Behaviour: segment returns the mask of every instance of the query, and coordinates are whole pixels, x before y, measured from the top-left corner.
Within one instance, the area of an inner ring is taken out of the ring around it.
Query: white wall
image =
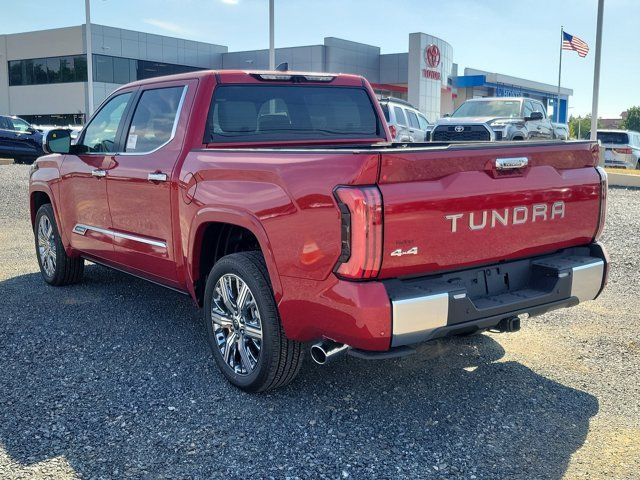
[[[19,115],[50,114],[64,114],[81,113],[85,112],[85,105],[86,83],[62,83],[60,84],[37,85],[21,86],[13,86],[9,88],[9,97],[10,109],[9,113]]]
[[[85,52],[82,26],[70,27],[14,34],[6,35],[8,60],[24,59],[81,54]]]

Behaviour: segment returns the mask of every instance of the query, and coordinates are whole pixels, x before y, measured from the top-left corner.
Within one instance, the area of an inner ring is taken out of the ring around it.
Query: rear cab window
[[[220,85],[214,90],[208,116],[204,142],[209,143],[280,141],[293,141],[347,139],[376,139],[385,137],[384,131],[368,92],[363,88],[334,86],[237,84],[235,85]]]

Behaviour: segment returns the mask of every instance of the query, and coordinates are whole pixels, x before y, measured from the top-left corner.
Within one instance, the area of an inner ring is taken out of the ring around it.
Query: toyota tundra
[[[606,175],[598,166],[598,146],[590,142],[423,143],[407,145],[393,144],[382,111],[368,82],[362,76],[287,72],[203,71],[135,82],[118,88],[97,110],[73,145],[67,130],[48,131],[43,147],[49,154],[38,159],[30,173],[30,207],[37,257],[44,282],[58,287],[81,281],[86,260],[126,272],[190,296],[202,310],[209,344],[222,374],[234,385],[248,391],[263,391],[287,384],[298,374],[307,342],[314,360],[321,364],[346,353],[370,360],[411,354],[413,345],[447,336],[470,334],[485,330],[516,331],[522,315],[537,315],[597,298],[607,281],[608,259],[599,240],[605,221]]]

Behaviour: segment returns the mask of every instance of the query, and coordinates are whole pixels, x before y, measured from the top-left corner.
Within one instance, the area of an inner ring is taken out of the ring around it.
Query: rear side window
[[[601,141],[603,145],[604,144],[629,144],[629,137],[627,133],[623,132],[597,132],[597,139]]]
[[[173,136],[181,101],[185,86],[145,90],[138,101],[128,133],[125,152],[143,153],[152,151],[166,144]]]
[[[366,90],[360,88],[296,85],[222,85],[215,89],[210,108],[204,142],[241,142],[303,140],[315,140],[381,137],[382,128],[378,120],[374,107]]]
[[[408,124],[403,111],[402,108],[398,107],[394,107],[394,113],[396,118],[396,122],[400,125],[406,126]]]
[[[418,120],[417,116],[414,112],[410,110],[406,110],[407,116],[411,127],[416,129],[420,129],[419,121]]]

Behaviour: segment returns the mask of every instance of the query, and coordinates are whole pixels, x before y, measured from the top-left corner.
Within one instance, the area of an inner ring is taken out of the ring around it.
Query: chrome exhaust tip
[[[334,342],[330,340],[324,340],[311,346],[311,356],[314,362],[320,365],[324,365],[329,362],[334,360],[347,352],[350,347],[348,345]]]

